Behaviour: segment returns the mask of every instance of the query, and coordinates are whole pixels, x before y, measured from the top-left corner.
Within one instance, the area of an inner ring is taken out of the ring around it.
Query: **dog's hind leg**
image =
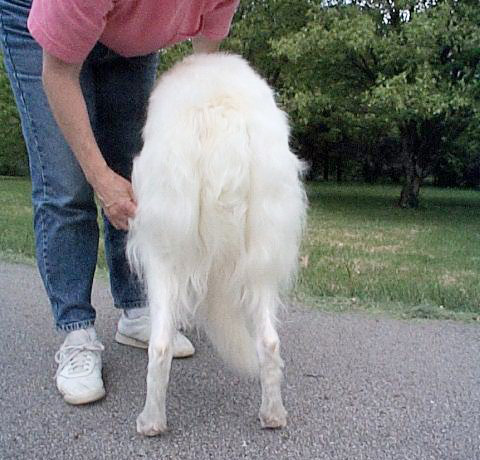
[[[154,436],[167,430],[166,415],[166,395],[172,358],[173,339],[175,328],[171,309],[174,301],[169,283],[162,282],[161,276],[152,279],[148,284],[149,300],[151,320],[151,334],[148,351],[149,360],[148,365],[146,402],[143,410],[137,419],[137,431],[141,434],[148,436]]]
[[[274,325],[275,321],[276,301],[275,296],[267,290],[258,296],[259,302],[253,313],[254,315],[257,353],[259,361],[261,386],[262,390],[262,399],[259,417],[263,428],[278,428],[286,426],[286,421],[287,413],[283,405],[281,393],[281,386],[283,362],[280,356],[280,343],[278,335]]]

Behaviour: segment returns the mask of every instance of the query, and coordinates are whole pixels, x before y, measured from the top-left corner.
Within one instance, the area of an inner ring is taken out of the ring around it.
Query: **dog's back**
[[[200,323],[223,357],[235,367],[252,372],[257,366],[253,327],[249,322],[263,295],[271,296],[275,304],[279,304],[279,293],[288,285],[295,273],[299,242],[305,210],[304,192],[299,179],[301,164],[288,148],[288,126],[285,114],[276,107],[271,89],[240,57],[223,54],[191,56],[162,77],[152,95],[144,135],[144,148],[134,164],[132,181],[138,205],[136,217],[131,223],[128,246],[129,257],[136,272],[143,273],[148,289],[158,276],[168,277],[176,293],[177,303],[172,306],[177,324]]]

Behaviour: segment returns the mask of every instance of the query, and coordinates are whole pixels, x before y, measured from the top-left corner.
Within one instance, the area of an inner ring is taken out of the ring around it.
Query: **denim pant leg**
[[[68,147],[53,118],[43,89],[41,76],[42,62],[42,51],[26,29],[26,22],[30,7],[31,0],[0,0],[0,36],[7,71],[21,118],[23,132],[29,156],[31,174],[37,261],[43,282],[52,306],[53,316],[58,329],[67,331],[87,327],[94,323],[95,312],[91,304],[91,288],[96,264],[98,241],[98,230],[93,193],[72,153]]]
[[[106,58],[93,64],[95,76],[96,122],[96,140],[109,166],[116,172],[130,180],[133,159],[140,151],[143,143],[141,134],[145,120],[149,96],[153,87],[157,70],[158,58],[156,54],[131,58],[124,58],[109,50]],[[125,252],[126,240],[126,232],[116,230],[104,215],[106,259],[109,267],[111,290],[115,306],[119,308],[133,308],[145,306],[145,293],[136,276],[130,272]]]

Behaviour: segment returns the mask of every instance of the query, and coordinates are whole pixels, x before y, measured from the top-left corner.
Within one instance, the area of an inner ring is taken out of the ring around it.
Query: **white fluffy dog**
[[[127,250],[132,267],[145,280],[152,321],[145,407],[137,420],[137,432],[146,435],[156,435],[166,430],[165,400],[172,356],[172,339],[176,328],[194,324],[204,330],[222,357],[236,369],[261,375],[262,399],[259,416],[263,427],[283,427],[286,423],[286,413],[282,401],[280,388],[283,364],[279,352],[279,339],[275,326],[280,297],[295,276],[299,245],[306,208],[305,194],[300,179],[302,164],[290,150],[288,144],[289,130],[286,116],[275,104],[272,90],[241,57],[219,53],[189,56],[162,76],[151,96],[144,134],[144,147],[134,163],[132,182],[138,206],[135,218],[131,221]]]

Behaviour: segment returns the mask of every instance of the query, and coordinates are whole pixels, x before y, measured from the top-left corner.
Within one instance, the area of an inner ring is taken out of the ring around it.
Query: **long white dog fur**
[[[276,331],[277,311],[283,294],[295,277],[298,259],[298,250],[305,216],[306,200],[301,180],[302,164],[289,149],[289,129],[286,115],[276,106],[273,93],[265,81],[240,57],[221,53],[189,56],[162,76],[151,96],[145,128],[143,149],[134,162],[132,182],[138,206],[135,218],[131,220],[127,248],[128,257],[133,268],[145,282],[151,314],[151,331],[145,407],[137,419],[137,432],[146,435],[156,435],[167,429],[165,402],[172,356],[172,339],[176,328],[194,325],[202,328],[225,361],[238,370],[261,376],[262,399],[259,417],[263,427],[276,428],[286,426],[286,415],[281,396],[282,362],[279,351],[279,338]]]

